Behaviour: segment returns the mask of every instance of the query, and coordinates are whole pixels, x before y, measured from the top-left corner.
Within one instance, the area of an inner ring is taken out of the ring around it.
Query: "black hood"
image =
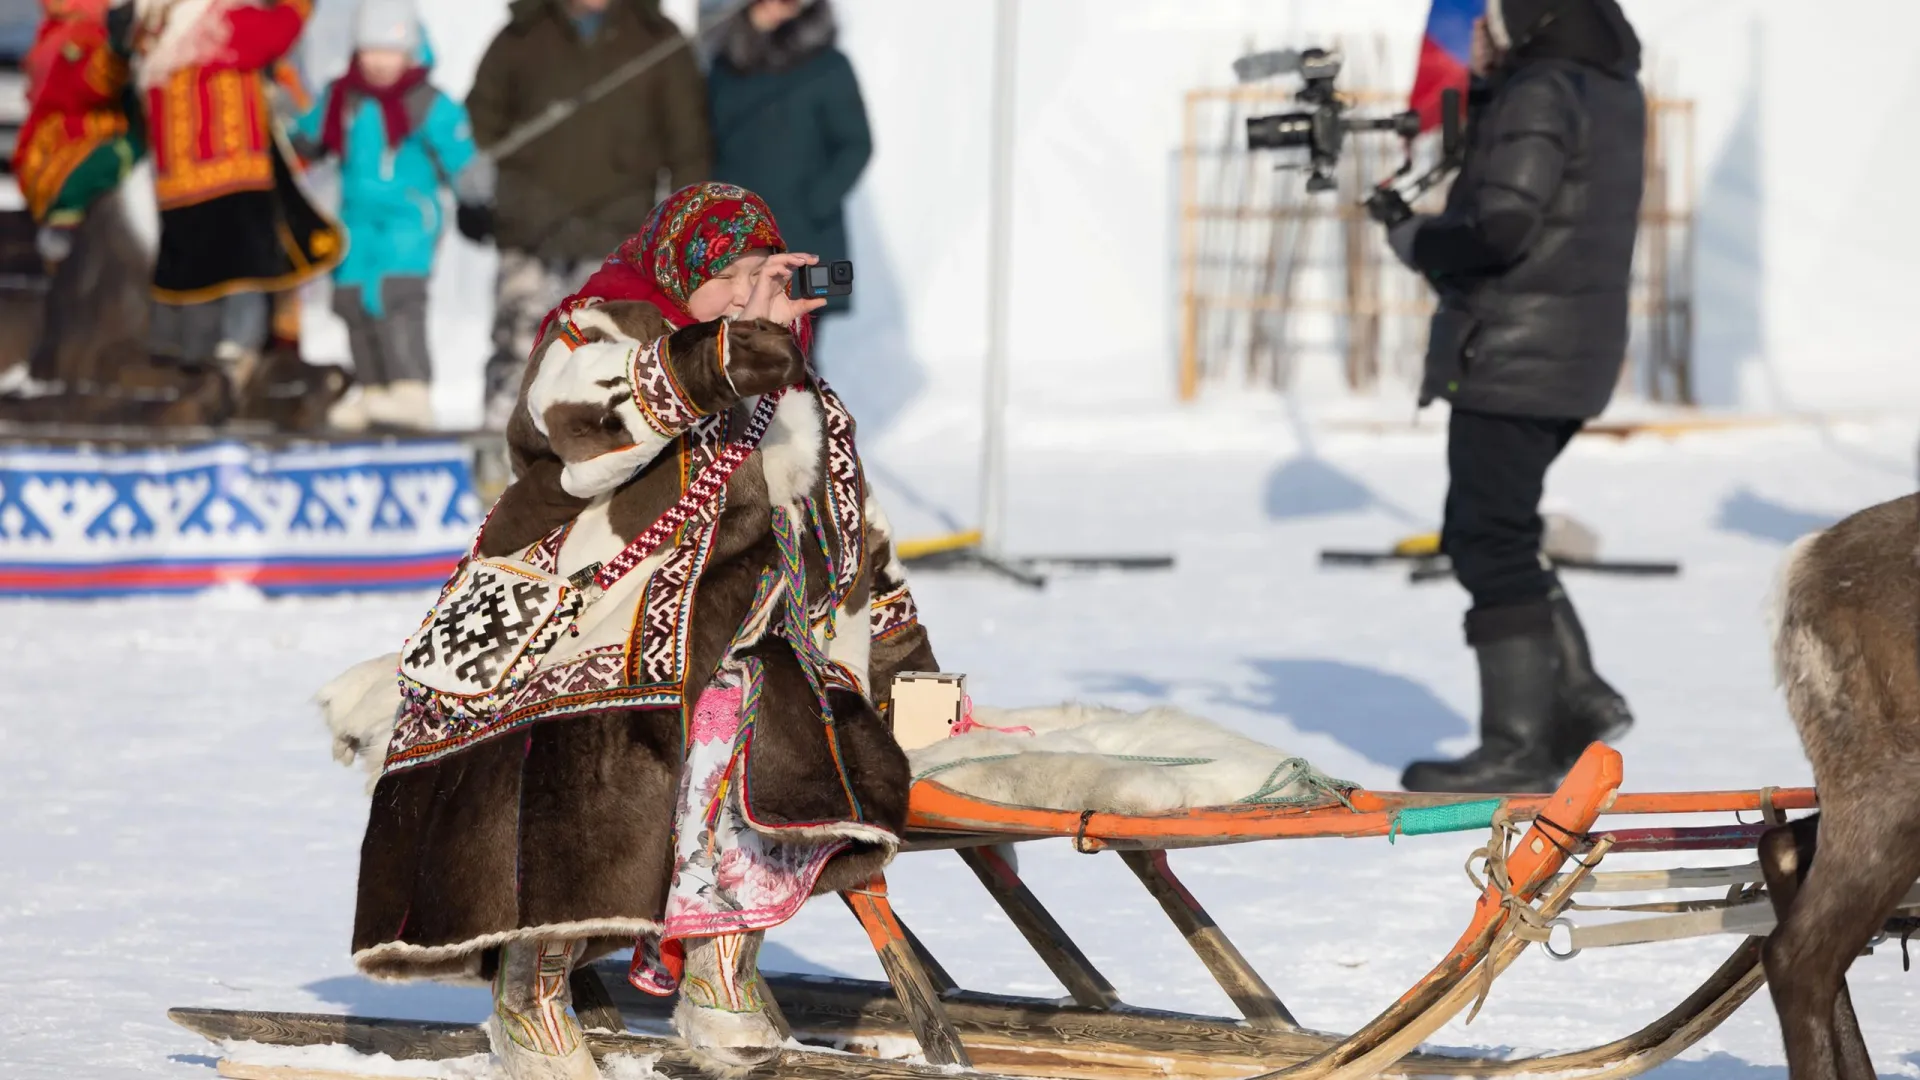
[[[752,25],[748,11],[743,10],[729,20],[718,50],[719,56],[738,72],[753,74],[777,72],[793,68],[835,45],[838,27],[829,0],[811,0],[795,17],[768,33],[761,32]]]
[[[1568,60],[1622,75],[1631,75],[1639,71],[1641,50],[1639,39],[1615,0],[1488,0],[1489,19],[1499,18],[1510,42],[1509,64],[1517,65],[1536,60]]]

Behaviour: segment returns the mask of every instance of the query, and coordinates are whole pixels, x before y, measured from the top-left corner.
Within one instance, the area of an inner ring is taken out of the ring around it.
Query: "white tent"
[[[1697,101],[1700,216],[1695,287],[1698,380],[1709,404],[1755,409],[1907,409],[1920,404],[1920,370],[1910,341],[1907,254],[1920,249],[1920,219],[1905,208],[1920,77],[1907,55],[1920,30],[1920,5],[1856,0],[1812,5],[1786,0],[1626,0],[1666,92]],[[1229,61],[1249,46],[1302,45],[1344,35],[1386,34],[1411,76],[1427,0],[1023,0],[1019,10],[1006,311],[1009,414],[1016,425],[1083,411],[1171,409],[1174,365],[1174,167],[1183,90],[1230,81]],[[844,48],[860,73],[875,134],[877,155],[848,207],[861,288],[856,312],[840,335],[838,382],[874,430],[905,423],[971,440],[978,430],[989,322],[988,197],[995,6],[980,0],[837,0]],[[439,283],[436,345],[450,422],[469,417],[485,340],[489,257],[456,242]],[[505,11],[501,0],[425,0],[424,13],[442,61],[438,82],[458,94]],[[351,20],[345,3],[319,5],[315,60],[326,54],[325,29]],[[1306,393],[1331,393],[1337,379],[1306,374]],[[668,11],[690,20],[694,0],[676,0]]]

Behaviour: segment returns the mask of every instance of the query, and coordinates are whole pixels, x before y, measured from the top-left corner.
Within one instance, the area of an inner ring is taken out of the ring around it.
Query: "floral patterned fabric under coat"
[[[742,710],[745,691],[738,671],[724,669],[701,695],[693,713],[687,756],[676,809],[675,862],[662,933],[645,936],[637,945],[628,978],[638,989],[660,996],[671,996],[679,987],[683,954],[680,939],[764,930],[789,920],[807,900],[825,864],[846,845],[842,842],[783,841],[753,830],[745,818],[739,795],[740,769],[744,766]]]

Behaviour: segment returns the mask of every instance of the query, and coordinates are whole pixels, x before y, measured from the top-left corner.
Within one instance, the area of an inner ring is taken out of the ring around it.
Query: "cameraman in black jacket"
[[[1584,423],[1604,410],[1622,369],[1628,333],[1628,289],[1643,183],[1646,102],[1637,80],[1639,41],[1614,0],[1488,0],[1486,16],[1476,26],[1465,161],[1440,216],[1412,216],[1403,203],[1375,208],[1400,259],[1430,280],[1440,300],[1431,325],[1421,405],[1439,396],[1451,401],[1448,458],[1450,476],[1441,543],[1474,603],[1465,620],[1466,639],[1478,655],[1481,687],[1481,746],[1459,761],[1418,761],[1405,770],[1403,786],[1417,792],[1550,791],[1591,740],[1617,738],[1633,723],[1625,702],[1594,670],[1580,623],[1561,585],[1541,555],[1543,525],[1538,510],[1546,470]]]

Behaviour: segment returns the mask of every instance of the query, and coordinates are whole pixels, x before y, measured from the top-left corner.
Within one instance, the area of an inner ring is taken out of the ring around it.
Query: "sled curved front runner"
[[[1471,798],[1347,790],[1307,806],[1247,805],[1136,815],[1015,807],[973,798],[926,780],[913,787],[905,851],[956,850],[1073,1000],[1069,1003],[961,991],[893,908],[882,877],[842,895],[866,931],[888,976],[888,983],[769,974],[768,986],[798,1039],[867,1056],[795,1049],[749,1074],[756,1077],[951,1077],[955,1068],[1029,1077],[1353,1080],[1375,1076],[1580,1077],[1584,1080],[1632,1076],[1671,1058],[1703,1038],[1762,984],[1758,873],[1747,867],[1614,873],[1596,871],[1601,860],[1626,854],[1754,850],[1766,822],[1596,830],[1601,816],[1755,813],[1767,819],[1816,806],[1811,789],[1621,794],[1621,756],[1595,743],[1553,794]],[[1489,835],[1485,885],[1460,938],[1430,973],[1358,1031],[1346,1036],[1305,1029],[1172,872],[1169,850],[1291,838],[1348,837],[1482,830]],[[1719,969],[1667,1014],[1616,1042],[1565,1053],[1509,1059],[1418,1051],[1421,1043],[1463,1010],[1477,1009],[1489,986],[1580,892],[1729,887],[1727,899],[1626,907],[1683,913],[1577,931],[1593,947],[1737,931],[1745,934]],[[1086,853],[1113,850],[1143,883],[1242,1015],[1238,1018],[1195,1016],[1128,1006],[1022,881],[1001,845],[1058,837]],[[412,1058],[453,1058],[485,1046],[477,1028],[368,1019],[182,1008],[172,1018],[206,1037],[286,1044],[335,1043]],[[655,1070],[671,1077],[698,1075],[668,1039],[621,1029],[662,1023],[671,1004],[630,989],[622,962],[608,961],[574,973],[575,999],[598,1054],[657,1054]],[[222,1075],[272,1080],[318,1075],[226,1061]],[[902,1038],[916,1042],[928,1066],[874,1059],[882,1051],[897,1058]]]

